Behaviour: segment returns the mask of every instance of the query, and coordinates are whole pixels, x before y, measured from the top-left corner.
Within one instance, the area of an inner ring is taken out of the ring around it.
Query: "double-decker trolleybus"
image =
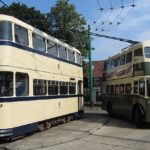
[[[116,114],[124,116],[134,120],[137,125],[137,127],[142,127],[144,122],[150,122],[150,41],[146,41],[132,45],[129,47],[124,49],[118,54],[110,58],[109,58],[105,61],[104,78],[103,84],[102,87],[102,94],[103,92],[102,99],[103,103],[102,107],[103,109],[108,111],[108,115]]]
[[[83,73],[81,57],[80,51],[68,45],[25,23],[11,16],[4,15],[0,15],[0,137],[11,138],[33,132],[38,130],[42,130],[50,128],[52,124],[58,120],[68,121],[78,114],[83,111]]]

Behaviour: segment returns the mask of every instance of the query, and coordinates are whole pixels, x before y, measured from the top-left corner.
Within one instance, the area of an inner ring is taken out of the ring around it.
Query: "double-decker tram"
[[[145,42],[138,43],[122,50],[120,53],[112,57],[107,59],[105,62],[104,77],[103,76],[104,79],[102,87],[102,94],[103,92],[102,99],[103,103],[102,107],[103,109],[108,111],[108,115],[112,116],[110,115],[116,114],[124,116],[134,120],[137,125],[137,127],[142,127],[145,121],[146,122],[150,122],[150,41],[143,41]]]
[[[50,128],[52,124],[59,120],[65,122],[70,120],[74,117],[83,112],[83,73],[81,55],[80,51],[41,31],[13,17],[5,15],[0,15],[0,137],[11,138],[33,132],[39,130],[44,130]]]

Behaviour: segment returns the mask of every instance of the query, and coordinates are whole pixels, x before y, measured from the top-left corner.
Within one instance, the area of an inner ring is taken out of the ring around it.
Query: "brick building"
[[[104,65],[104,61],[92,61],[93,78],[93,94],[95,97],[99,97],[97,96],[101,95],[101,89],[102,83],[103,73]],[[85,95],[86,96],[88,96],[89,90],[90,89],[84,89]],[[89,75],[87,74],[83,75],[86,76],[88,78]]]

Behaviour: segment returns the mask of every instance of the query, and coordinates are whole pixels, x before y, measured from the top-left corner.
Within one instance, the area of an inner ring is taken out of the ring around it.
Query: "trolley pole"
[[[90,25],[88,25],[88,31],[89,45],[89,100],[91,104],[91,107],[93,107],[93,99],[92,101],[93,97],[93,79],[92,64],[92,55],[91,40],[90,29]]]

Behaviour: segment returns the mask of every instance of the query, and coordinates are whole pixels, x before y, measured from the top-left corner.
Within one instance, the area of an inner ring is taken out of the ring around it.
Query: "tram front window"
[[[150,58],[150,47],[146,47],[144,48],[145,56],[146,58]]]
[[[0,72],[0,94],[1,98],[3,96],[12,96],[13,94],[13,73],[9,72]]]
[[[12,40],[12,26],[10,22],[6,21],[2,21],[1,23],[0,21],[0,39],[8,40]]]
[[[147,80],[147,96],[150,97],[150,80]]]

